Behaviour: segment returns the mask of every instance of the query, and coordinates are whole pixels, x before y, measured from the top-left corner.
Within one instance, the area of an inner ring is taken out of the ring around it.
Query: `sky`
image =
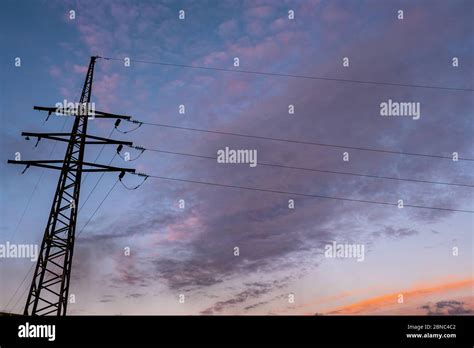
[[[52,106],[64,100],[78,101],[91,55],[118,59],[97,59],[91,96],[97,110],[127,115],[144,122],[345,146],[448,156],[457,151],[460,158],[474,159],[473,137],[474,3],[470,1],[256,1],[6,1],[1,4],[0,135],[0,244],[40,244],[59,173],[32,167],[21,176],[22,166],[6,164],[18,151],[24,159],[63,159],[65,146],[44,139],[37,144],[20,136],[21,132],[55,132],[71,130],[72,118],[51,116],[33,110],[33,105]],[[133,191],[117,183],[117,173],[107,173],[99,180],[100,174],[88,174],[82,186],[77,231],[70,291],[76,300],[68,306],[68,314],[264,315],[473,314],[473,213],[417,208],[299,196],[150,178]],[[381,176],[465,184],[461,186],[382,179],[246,164],[222,164],[210,159],[126,148],[134,161],[126,162],[114,155],[115,147],[86,146],[86,160],[126,167],[155,176],[305,194],[394,203],[473,211],[473,161],[396,154],[310,145],[144,125],[126,134],[114,130],[114,120],[90,120],[89,134],[130,141],[144,148],[214,157],[219,149],[256,149],[261,163]],[[31,278],[32,261],[25,258],[0,258],[0,311],[22,312]],[[380,116],[380,104],[388,100],[420,103],[421,118]],[[351,258],[327,258],[324,247],[333,243],[364,245],[364,261]],[[328,78],[312,79],[199,69],[144,63],[140,61]],[[122,181],[130,189],[142,183],[142,178],[127,174]],[[123,121],[118,130],[125,132],[137,126]],[[384,82],[403,85],[353,83],[347,80]],[[453,88],[421,88],[407,85],[439,86]],[[121,61],[126,57],[133,59],[129,68]],[[288,209],[288,199],[294,199],[295,209]],[[289,104],[294,105],[295,114],[288,114]],[[234,57],[239,57],[240,67],[234,67]],[[179,10],[185,10],[185,19],[179,19]],[[185,105],[185,114],[179,114],[179,105]],[[349,161],[343,161],[343,152],[349,152]],[[349,58],[349,66],[343,66],[343,57]],[[294,20],[287,18],[290,10],[294,11]]]

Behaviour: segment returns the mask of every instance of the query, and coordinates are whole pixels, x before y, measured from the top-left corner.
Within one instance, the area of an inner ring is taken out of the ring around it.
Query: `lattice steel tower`
[[[68,142],[64,160],[43,160],[23,161],[9,160],[8,163],[21,164],[46,168],[61,170],[54,198],[45,230],[40,251],[24,311],[24,315],[46,315],[51,314],[62,315],[66,314],[75,237],[77,214],[80,193],[82,172],[120,172],[122,177],[125,172],[134,172],[134,169],[113,167],[94,163],[84,162],[85,144],[106,144],[131,145],[133,143],[87,135],[88,120],[95,118],[129,119],[132,117],[106,113],[93,110],[90,106],[94,68],[98,55],[91,58],[78,107],[60,109],[52,107],[41,107],[35,106],[34,110],[48,111],[48,117],[53,113],[64,115],[64,117],[75,117],[71,133],[21,133],[25,136]]]

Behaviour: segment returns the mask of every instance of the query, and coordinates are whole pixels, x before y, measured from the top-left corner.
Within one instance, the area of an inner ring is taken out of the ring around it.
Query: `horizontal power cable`
[[[286,191],[267,189],[258,188],[225,184],[192,180],[161,176],[136,173],[132,173],[133,175],[144,176],[157,179],[181,182],[204,185],[219,187],[253,191],[288,195],[297,196],[335,200],[379,205],[392,206],[398,206],[398,203],[377,201],[369,200],[330,196],[313,194],[308,194]],[[439,207],[435,207],[407,204],[403,204],[403,207],[433,210],[444,211],[467,213],[474,213],[474,211]]]
[[[341,82],[357,84],[376,85],[417,88],[431,89],[474,92],[474,89],[470,88],[466,88],[443,86],[413,84],[377,81],[358,80],[352,79],[335,78],[319,76],[314,76],[294,74],[290,74],[267,72],[238,69],[233,69],[214,67],[210,67],[194,65],[170,63],[165,62],[130,59],[130,62],[177,67],[184,68],[205,70],[249,74],[292,78],[316,80]],[[107,57],[103,57],[105,60],[124,61],[124,59]]]
[[[254,135],[239,133],[220,131],[205,129],[180,126],[148,122],[144,122],[135,120],[129,122],[140,123],[146,125],[167,128],[191,131],[215,134],[249,138],[264,140],[283,142],[324,147],[336,148],[371,152],[384,153],[398,155],[414,156],[423,157],[453,160],[452,156],[419,153],[399,151],[364,147],[360,147],[344,145],[322,143],[298,140]],[[458,157],[458,161],[469,161],[474,162],[474,158]]]
[[[395,177],[376,175],[365,174],[349,172],[345,172],[301,167],[281,165],[282,164],[268,163],[259,161],[257,165],[279,168],[297,170],[314,172],[332,174],[344,175],[387,180],[402,181],[417,183],[435,184],[442,185],[465,187],[473,188],[474,186],[473,184],[454,183],[451,182],[435,181],[416,179]],[[136,147],[142,151],[146,151],[169,154],[183,156],[207,159],[213,160],[217,160],[217,156],[209,156],[178,152],[162,150],[158,149],[151,149],[140,147]],[[137,148],[132,146],[131,148]]]

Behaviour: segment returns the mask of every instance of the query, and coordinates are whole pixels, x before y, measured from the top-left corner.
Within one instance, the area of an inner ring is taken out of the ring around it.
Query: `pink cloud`
[[[241,79],[231,79],[226,85],[225,89],[226,93],[231,94],[229,95],[234,95],[238,96],[244,94],[247,89],[249,88],[249,84],[248,82]]]
[[[293,43],[300,42],[304,39],[304,34],[294,31],[285,31],[277,34],[276,37],[277,41],[282,44],[286,47],[292,46]]]
[[[114,106],[119,102],[117,90],[119,85],[120,77],[119,73],[114,73],[110,75],[105,74],[101,73],[103,74],[98,74],[99,78],[97,80],[94,84],[93,91],[94,95],[98,101],[99,106],[97,108],[102,111],[109,111],[113,112]]]
[[[289,19],[279,18],[272,22],[270,26],[272,30],[279,30],[283,29],[287,27],[289,23]]]
[[[74,94],[73,93],[70,88],[62,86],[60,88],[59,86],[60,95],[61,93],[62,97],[70,97]]]
[[[256,7],[250,8],[247,12],[247,14],[252,17],[263,18],[267,17],[273,13],[274,9],[270,6],[258,6],[260,7]]]
[[[232,63],[231,59],[228,56],[226,52],[222,51],[215,51],[217,52],[212,52],[203,58],[202,60],[205,65],[212,65],[221,64],[227,62],[230,64]]]
[[[263,23],[258,21],[249,21],[246,26],[247,32],[249,35],[254,36],[260,36],[264,34],[264,30],[265,28]]]
[[[201,223],[198,217],[194,216],[189,216],[191,217],[186,218],[182,221],[178,223],[170,224],[166,227],[166,237],[165,237],[167,241],[181,241],[189,239],[192,235],[194,231],[202,229]]]
[[[337,25],[343,23],[351,17],[351,13],[346,9],[340,6],[335,5],[334,3],[330,3],[327,7],[325,7],[322,13],[322,19],[326,22],[331,24],[335,24]]]
[[[295,18],[297,18],[296,16],[308,15],[313,16],[315,11],[317,6],[318,8],[321,3],[321,0],[304,0],[306,1],[302,1],[299,3],[300,7],[296,10],[295,14]]]
[[[78,73],[83,74],[87,73],[88,69],[88,67],[86,66],[74,65],[73,68],[74,73]]]
[[[274,38],[268,38],[263,41],[254,45],[240,43],[231,45],[229,49],[234,56],[240,57],[241,65],[244,64],[254,65],[257,63],[261,63],[270,60],[274,61],[275,58],[281,53],[281,49],[275,41]]]
[[[61,74],[61,69],[57,66],[51,66],[49,70],[49,74],[54,78],[59,77]]]
[[[228,37],[236,32],[237,28],[238,28],[237,21],[233,19],[228,21],[227,21],[220,24],[218,30],[219,35],[224,38]]]

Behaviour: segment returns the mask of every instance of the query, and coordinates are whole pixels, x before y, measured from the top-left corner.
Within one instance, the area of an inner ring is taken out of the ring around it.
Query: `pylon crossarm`
[[[124,145],[131,146],[134,144],[131,142],[118,140],[105,138],[86,134],[76,134],[77,137],[83,137],[86,139],[93,139],[90,141],[85,140],[85,144],[97,144]],[[21,135],[27,137],[35,137],[39,139],[47,139],[66,142],[70,142],[71,133],[42,133],[22,132]]]
[[[40,167],[50,169],[56,169],[60,170],[63,168],[61,167],[52,165],[44,163],[35,163],[35,161],[22,161],[12,160],[8,160],[8,163],[11,164],[20,164],[25,165],[27,166],[25,170],[25,172],[27,168],[31,166]],[[62,163],[62,161],[53,161],[56,163]],[[46,162],[52,162],[50,161],[43,161]]]
[[[62,116],[77,116],[95,118],[103,118],[120,119],[129,120],[133,117],[126,115],[121,115],[98,111],[97,110],[92,112],[87,115],[78,115],[75,111],[71,111],[71,109],[66,109],[55,107],[50,107],[34,106],[34,110],[43,111],[47,111],[48,115],[55,114]]]
[[[134,173],[136,169],[130,168],[126,168],[116,167],[94,163],[88,162],[82,162],[82,165],[90,167],[92,168],[82,168],[82,172],[130,172]],[[51,169],[61,170],[64,168],[61,166],[57,166],[51,165],[57,163],[63,163],[63,160],[28,160],[24,161],[8,160],[8,163],[15,164],[19,164],[29,166],[41,167]],[[78,164],[78,161],[70,161],[69,164]]]
[[[111,118],[120,119],[129,120],[133,117],[131,116],[125,115],[121,115],[115,114],[99,111],[96,110],[94,114],[94,117],[105,118]]]
[[[84,172],[99,172],[103,171],[108,172],[129,172],[134,173],[136,169],[130,168],[123,168],[110,166],[87,162],[83,162],[83,165],[94,167],[97,169],[83,169]]]

